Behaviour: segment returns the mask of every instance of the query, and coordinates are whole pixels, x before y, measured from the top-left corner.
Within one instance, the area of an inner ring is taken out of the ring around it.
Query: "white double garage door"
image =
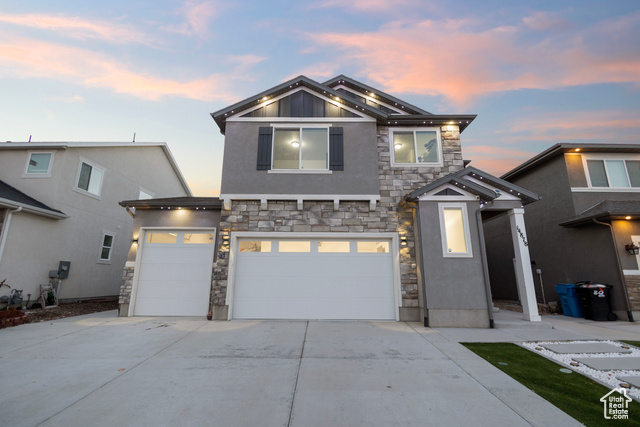
[[[231,250],[227,299],[230,319],[352,319],[396,320],[399,297],[399,276],[394,235],[377,232],[375,236],[339,238],[334,234],[312,233],[304,235],[263,233],[256,235],[237,234],[231,238]],[[181,242],[179,238],[172,244],[151,243],[146,238],[142,252],[134,315],[160,315],[205,316],[208,310],[213,254],[213,242],[209,247]],[[176,230],[173,234],[180,236],[190,232]]]

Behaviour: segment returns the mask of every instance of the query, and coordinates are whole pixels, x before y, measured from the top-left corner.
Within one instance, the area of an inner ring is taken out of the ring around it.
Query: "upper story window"
[[[81,190],[81,192],[85,192],[91,195],[100,196],[101,192],[104,170],[96,165],[89,162],[89,161],[82,159],[80,163],[76,183],[76,189]]]
[[[275,128],[273,138],[273,169],[328,170],[329,166],[329,128]]]
[[[399,166],[411,165],[426,166],[439,166],[443,164],[442,159],[442,154],[440,130],[437,128],[391,128],[389,138],[392,155],[392,165]]]
[[[591,187],[614,188],[619,188],[640,187],[640,160],[606,159],[587,159],[586,161],[590,185]]]
[[[343,127],[315,126],[294,126],[284,125],[275,127],[261,127],[259,132],[257,170],[270,170],[276,172],[310,172],[321,173],[344,169],[343,148]]]
[[[53,161],[53,152],[29,152],[27,163],[25,167],[25,171],[24,176],[33,177],[51,177],[51,169]]]

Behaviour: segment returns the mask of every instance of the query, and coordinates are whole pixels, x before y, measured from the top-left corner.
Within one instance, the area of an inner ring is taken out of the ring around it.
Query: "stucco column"
[[[524,219],[524,209],[520,208],[510,209],[508,213],[510,221],[512,239],[513,243],[516,261],[515,270],[517,284],[523,310],[523,319],[529,321],[542,321],[538,311],[533,277],[530,266],[531,265]]]

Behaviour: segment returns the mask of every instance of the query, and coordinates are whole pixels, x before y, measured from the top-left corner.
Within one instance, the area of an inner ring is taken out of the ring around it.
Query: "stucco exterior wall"
[[[362,194],[369,195],[378,193],[377,176],[376,123],[348,123],[338,122],[331,125],[343,127],[344,149],[344,171],[335,171],[329,174],[293,174],[273,173],[263,170],[256,170],[259,128],[263,126],[269,126],[269,123],[229,122],[226,129],[221,194],[348,194],[353,195]],[[304,124],[314,123],[311,121]]]
[[[476,219],[476,211],[479,207],[477,202],[465,202],[468,223],[472,257],[465,258],[457,257],[444,257],[443,252],[441,226],[439,218],[439,207],[438,202],[420,201],[419,209],[422,237],[420,244],[424,269],[425,295],[428,321],[430,326],[489,327],[489,318],[480,244],[479,239],[479,231]]]

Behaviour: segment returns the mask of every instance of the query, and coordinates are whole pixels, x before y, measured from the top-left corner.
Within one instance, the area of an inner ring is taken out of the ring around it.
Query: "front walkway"
[[[339,426],[510,425],[579,425],[574,420],[459,344],[460,341],[496,341],[557,340],[610,337],[640,340],[640,328],[634,324],[566,326],[561,319],[553,319],[554,329],[521,327],[505,329],[428,329],[417,323],[375,322],[239,321],[213,322],[195,318],[118,318],[114,311],[79,317],[19,326],[0,331],[1,412],[4,425],[18,426],[119,425]]]

